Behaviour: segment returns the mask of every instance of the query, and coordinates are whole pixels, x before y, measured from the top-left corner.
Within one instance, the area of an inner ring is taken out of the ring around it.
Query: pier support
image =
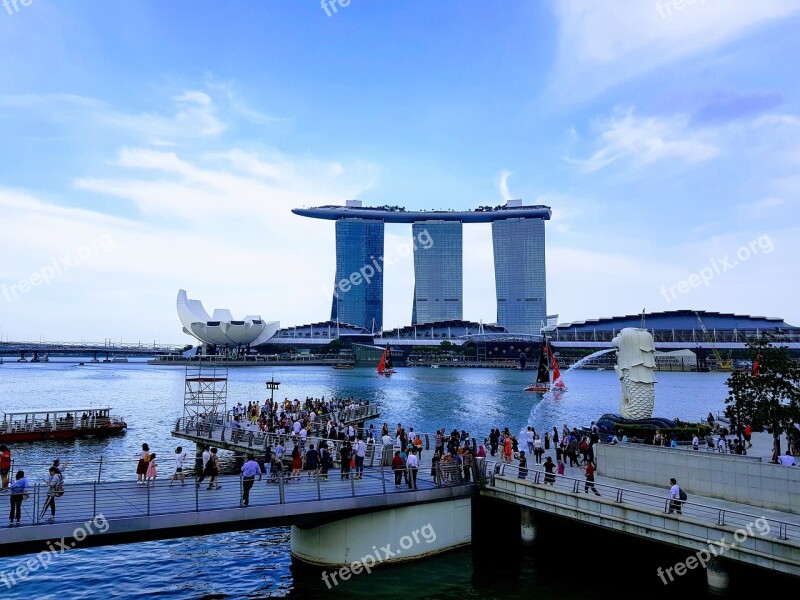
[[[355,572],[354,564],[368,571],[379,563],[392,563],[417,559],[471,544],[471,498],[430,503],[419,506],[406,506],[350,517],[331,523],[308,529],[291,526],[291,556],[308,563],[328,567],[349,567]]]
[[[537,536],[537,527],[533,511],[532,509],[522,507],[520,508],[521,514],[521,539],[524,544],[529,545],[533,544]]]
[[[725,595],[729,587],[729,574],[726,566],[719,558],[713,557],[708,561],[706,570],[708,589],[711,594],[718,595]]]

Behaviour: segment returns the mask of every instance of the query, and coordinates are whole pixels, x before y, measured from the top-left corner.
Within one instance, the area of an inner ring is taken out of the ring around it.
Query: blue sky
[[[786,1],[556,2],[371,2],[355,0],[328,15],[318,2],[299,0],[256,2],[17,2],[17,8],[0,6],[0,252],[0,336],[18,339],[185,341],[174,309],[179,287],[211,307],[229,307],[235,315],[255,314],[290,325],[327,319],[334,271],[333,223],[294,217],[289,209],[359,198],[368,204],[397,204],[412,208],[471,208],[512,198],[553,206],[553,220],[548,225],[548,310],[564,321],[649,311],[689,308],[778,316],[800,325],[796,258],[800,249],[800,111],[796,62],[800,51],[800,3]],[[465,319],[495,321],[490,228],[468,225],[465,229]],[[406,250],[411,227],[387,226],[386,328],[410,323],[413,271]]]

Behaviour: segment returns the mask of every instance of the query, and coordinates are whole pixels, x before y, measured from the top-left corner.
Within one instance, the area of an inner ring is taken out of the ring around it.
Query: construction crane
[[[709,332],[698,311],[695,311],[696,318],[700,326],[704,336],[704,338],[709,345],[716,359],[718,366],[721,370],[732,370],[733,366],[733,359],[723,359],[722,355],[716,348],[713,337]]]

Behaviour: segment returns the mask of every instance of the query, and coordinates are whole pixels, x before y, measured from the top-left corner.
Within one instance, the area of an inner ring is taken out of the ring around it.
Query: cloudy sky
[[[271,0],[267,2],[60,2],[36,0],[0,8],[0,336],[14,340],[101,340],[185,342],[174,307],[178,289],[237,316],[258,313],[285,326],[327,319],[335,269],[333,223],[292,216],[291,207],[344,203],[346,199],[416,208],[467,209],[512,198],[553,206],[553,219],[547,225],[548,310],[562,321],[684,308],[779,316],[800,326],[797,259],[800,249],[800,101],[797,62],[800,55],[800,3],[787,0],[729,0],[665,1],[475,2],[460,0],[381,2],[358,0],[325,9],[315,0]],[[496,320],[490,227],[465,226],[465,319]],[[410,323],[413,268],[406,248],[411,226],[386,227],[385,328]]]

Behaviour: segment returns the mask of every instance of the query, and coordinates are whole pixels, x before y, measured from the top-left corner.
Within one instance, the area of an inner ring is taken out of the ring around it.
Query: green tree
[[[772,431],[774,442],[774,451],[780,454],[780,436],[800,420],[800,370],[786,347],[773,346],[768,337],[762,337],[748,343],[748,350],[751,360],[758,365],[758,372],[737,371],[731,374],[726,383],[730,392],[726,400],[726,414],[735,424],[741,437],[741,424],[746,420],[750,420],[754,429],[758,430],[765,426]]]

